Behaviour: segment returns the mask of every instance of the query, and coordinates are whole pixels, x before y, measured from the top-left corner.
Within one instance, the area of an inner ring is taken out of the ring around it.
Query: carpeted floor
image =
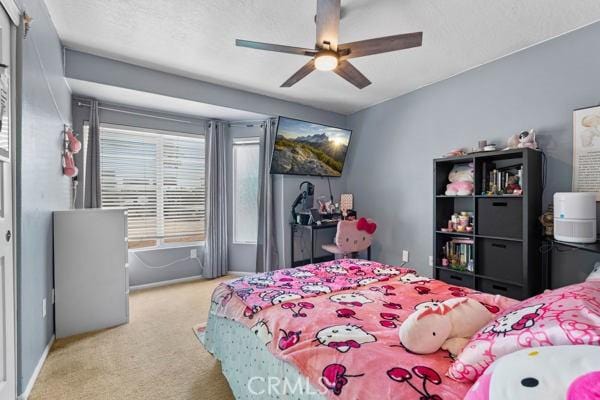
[[[31,400],[56,400],[130,399],[159,400],[174,399],[231,400],[233,396],[216,360],[202,348],[192,331],[193,325],[207,320],[212,289],[222,280],[199,281],[134,292],[130,296],[130,323],[119,327],[59,340],[55,342],[30,396]]]

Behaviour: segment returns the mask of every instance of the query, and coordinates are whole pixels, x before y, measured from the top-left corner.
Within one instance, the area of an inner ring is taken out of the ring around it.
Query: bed
[[[486,294],[417,275],[413,270],[362,260],[345,259],[244,277],[221,284],[213,294],[210,314],[205,334],[205,346],[222,364],[222,368],[237,399],[273,398],[314,399],[334,398],[339,399],[399,398],[404,399],[463,399],[470,386],[447,378],[446,373],[453,360],[449,353],[441,350],[431,355],[412,354],[400,345],[398,327],[407,316],[417,309],[429,307],[446,299],[465,296],[479,301],[493,313],[499,313],[517,301],[502,296]]]

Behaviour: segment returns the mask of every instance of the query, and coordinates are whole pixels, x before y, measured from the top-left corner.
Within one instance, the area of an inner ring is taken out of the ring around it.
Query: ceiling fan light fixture
[[[314,63],[317,70],[324,71],[331,71],[335,69],[338,65],[338,58],[337,54],[333,51],[329,50],[323,50],[318,53],[315,57]]]

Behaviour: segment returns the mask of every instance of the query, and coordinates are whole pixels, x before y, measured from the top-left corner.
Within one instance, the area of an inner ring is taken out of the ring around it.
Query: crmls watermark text
[[[273,376],[266,377],[258,376],[249,378],[247,385],[248,392],[254,396],[261,396],[265,395],[272,396],[297,395],[301,394],[306,395],[325,395],[327,392],[327,387],[323,385],[318,390],[311,385],[308,379],[299,377],[298,379],[281,378]]]

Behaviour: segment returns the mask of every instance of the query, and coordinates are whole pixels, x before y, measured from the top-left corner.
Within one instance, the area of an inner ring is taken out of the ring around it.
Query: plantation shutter
[[[151,239],[167,239],[193,235],[196,240],[204,239],[205,214],[204,136],[191,137],[172,134],[157,134],[131,128],[102,124],[100,128],[100,144],[101,192],[103,208],[128,208],[128,234],[130,242]]]

